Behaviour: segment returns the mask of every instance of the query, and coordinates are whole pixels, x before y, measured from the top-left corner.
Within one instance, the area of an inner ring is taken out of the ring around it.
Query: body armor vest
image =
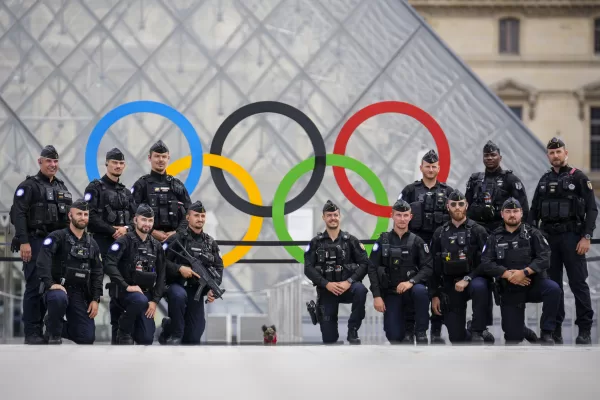
[[[405,245],[399,246],[394,246],[390,245],[389,236],[389,232],[384,232],[381,236],[381,252],[382,262],[383,266],[378,268],[378,274],[380,278],[380,283],[383,288],[395,289],[399,283],[408,281],[418,273],[418,267],[414,262],[414,251],[413,247],[417,236],[411,232],[408,233],[409,237]]]
[[[190,255],[201,262],[207,268],[215,262],[212,252],[213,239],[206,235],[206,240],[194,239],[187,230],[181,234],[182,244]],[[180,278],[185,281],[183,286],[190,285],[198,285],[199,283],[198,279],[194,277],[186,279],[182,277]]]
[[[146,180],[147,194],[147,203],[153,208],[155,217],[154,228],[159,230],[172,231],[178,227],[185,214],[185,210],[182,203],[178,199],[184,195],[184,187],[180,182],[169,175],[166,176],[166,182],[157,181],[150,175],[146,175],[141,178]]]
[[[502,170],[499,174],[486,177],[484,172],[477,173],[472,175],[471,179],[474,183],[473,194],[473,201],[469,208],[469,217],[476,221],[483,223],[487,223],[501,220],[501,208],[503,203],[509,197],[509,193],[507,189],[506,176],[512,170]]]
[[[67,233],[65,238],[68,245],[68,252],[62,263],[61,273],[64,278],[63,285],[85,287],[88,285],[91,271],[91,262],[94,259],[95,255],[91,245],[90,235],[85,233],[86,237],[85,244],[76,241],[74,237],[71,234]]]
[[[49,233],[57,228],[61,228],[69,223],[68,214],[72,201],[72,196],[63,183],[58,180],[56,185],[39,178],[38,176],[28,176],[27,179],[33,180],[40,195],[40,199],[37,203],[31,204],[28,221],[28,229],[33,230],[39,229]]]
[[[125,226],[130,224],[132,217],[130,213],[130,201],[124,185],[118,182],[115,188],[110,187],[100,180],[97,179],[91,182],[94,184],[99,196],[98,201],[98,212],[102,213],[102,219],[107,222],[112,226]]]
[[[496,263],[503,266],[508,269],[522,270],[528,266],[532,259],[532,255],[530,241],[530,229],[527,225],[523,225],[519,236],[509,241],[505,239],[502,235],[496,235],[495,240],[496,241],[494,250],[496,258]],[[529,287],[516,285],[512,284],[504,279],[499,280],[507,292],[518,292],[525,293]],[[533,279],[537,278],[534,275]]]
[[[573,167],[570,171],[561,173],[559,176],[549,171],[543,176],[538,185],[540,218],[542,222],[543,229],[549,231],[553,229],[560,231],[576,231],[581,227],[585,214],[585,200],[576,193],[576,186],[572,175],[578,170]]]
[[[155,271],[156,264],[157,250],[151,237],[143,244],[134,232],[128,234],[132,239],[132,247],[131,251],[133,255],[133,278],[134,284],[139,286],[143,290],[148,290],[154,287],[157,275]]]
[[[316,252],[316,259],[315,266],[318,272],[327,280],[331,282],[340,282],[346,280],[351,276],[352,272],[346,268],[344,266],[348,252],[347,240],[350,238],[346,233],[342,233],[342,239],[339,244],[324,244],[322,241],[323,235],[321,232],[317,237],[318,246]]]
[[[445,224],[440,237],[441,245],[441,252],[439,255],[441,262],[444,275],[451,276],[463,276],[471,272],[473,268],[475,255],[472,250],[474,246],[471,233],[474,222],[470,220],[465,225],[464,231],[449,233],[449,223]]]
[[[449,217],[446,206],[447,199],[446,192],[447,185],[439,183],[436,189],[432,190],[426,188],[422,181],[420,181],[414,185],[415,191],[415,201],[410,204],[412,209],[413,217],[409,224],[409,230],[419,232],[429,232],[433,233],[437,228],[447,221],[449,221]]]

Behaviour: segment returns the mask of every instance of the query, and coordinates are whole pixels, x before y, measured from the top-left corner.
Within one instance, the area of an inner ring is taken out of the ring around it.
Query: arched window
[[[504,18],[499,21],[499,54],[519,54],[519,41],[520,21],[515,18]]]

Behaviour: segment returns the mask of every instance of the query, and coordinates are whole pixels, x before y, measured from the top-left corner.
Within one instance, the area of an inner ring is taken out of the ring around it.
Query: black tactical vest
[[[495,175],[486,176],[484,172],[474,173],[470,179],[473,185],[473,201],[469,208],[469,217],[478,222],[483,223],[487,223],[501,220],[501,207],[505,200],[509,198],[508,185],[506,181],[506,175],[513,172],[510,170],[502,170],[499,174]]]
[[[148,290],[155,286],[157,275],[155,269],[156,265],[157,249],[154,241],[150,236],[145,243],[141,242],[139,238],[133,231],[127,234],[132,238],[131,245],[132,243],[131,253],[133,257],[131,268],[133,269],[132,273],[134,284],[139,286],[143,290]]]
[[[506,240],[502,235],[495,235],[496,242],[494,250],[496,257],[496,263],[503,266],[508,269],[521,270],[526,268],[532,260],[532,252],[530,242],[530,236],[531,229],[528,225],[523,225],[519,236],[510,241]],[[500,283],[506,292],[515,293],[520,293],[520,295],[511,299],[512,302],[521,303],[525,303],[525,294],[528,288],[527,286],[514,285],[505,279],[500,279]],[[535,274],[532,279],[536,279],[539,274]]]
[[[56,185],[41,179],[37,176],[27,176],[27,179],[33,180],[37,189],[40,194],[40,199],[38,203],[31,204],[29,213],[28,224],[28,229],[33,230],[39,229],[49,233],[57,228],[61,228],[69,223],[68,214],[72,201],[72,195],[67,189],[63,182],[55,178]]]
[[[132,217],[130,214],[130,200],[124,185],[120,183],[117,183],[115,188],[111,187],[101,180],[96,179],[90,183],[92,183],[98,193],[98,212],[102,214],[102,219],[107,222],[112,226],[125,226],[130,224]]]
[[[65,237],[66,243],[64,247],[64,253],[61,258],[62,262],[61,269],[61,278],[64,278],[63,286],[70,286],[85,287],[88,285],[91,271],[91,263],[95,257],[94,250],[91,245],[90,235],[85,233],[86,238],[84,243],[76,241],[74,237],[67,232]]]
[[[436,188],[432,191],[425,186],[421,180],[414,184],[415,192],[415,201],[411,203],[411,207],[413,215],[412,219],[409,223],[409,230],[417,232],[433,232],[446,221],[450,221],[446,206],[447,199],[446,194],[447,185],[439,182]]]
[[[390,245],[389,236],[390,232],[383,232],[380,237],[382,262],[383,266],[379,272],[382,287],[394,289],[398,284],[409,280],[416,275],[418,271],[418,267],[414,262],[414,243],[416,239],[416,235],[412,232],[408,232],[408,239],[404,245],[400,246],[394,246]]]
[[[159,230],[172,231],[176,229],[184,217],[185,211],[183,204],[179,199],[183,197],[185,189],[181,182],[168,175],[166,177],[166,182],[156,180],[149,174],[142,177],[146,182],[147,192],[147,202],[154,211],[154,228]]]
[[[327,280],[331,282],[340,282],[346,280],[351,276],[352,272],[343,266],[347,262],[346,258],[349,253],[347,242],[349,235],[345,233],[342,233],[340,244],[327,243],[329,244],[324,244],[322,240],[324,236],[321,232],[317,236],[317,243],[315,269]]]
[[[474,222],[468,219],[464,230],[457,232],[449,233],[450,222],[446,223],[442,229],[440,238],[441,246],[441,253],[435,256],[440,257],[444,275],[453,276],[464,276],[472,271],[474,262],[475,255],[473,251],[473,237],[471,233]]]
[[[574,167],[569,171],[556,175],[550,170],[540,180],[538,187],[540,218],[543,224],[543,230],[548,225],[554,225],[567,224],[573,226],[565,226],[571,230],[575,230],[582,222],[585,216],[585,200],[576,193],[576,186],[572,175],[578,170]]]

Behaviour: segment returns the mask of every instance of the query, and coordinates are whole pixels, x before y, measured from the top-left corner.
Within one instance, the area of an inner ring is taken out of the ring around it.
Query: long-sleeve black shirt
[[[103,219],[103,210],[99,209],[100,203],[100,196],[103,195],[102,190],[99,190],[96,184],[92,182],[85,189],[85,197],[89,204],[89,217],[88,232],[111,236],[116,232],[116,229],[112,227],[117,225],[108,222]],[[106,174],[100,179],[109,190],[116,191],[117,189],[122,187],[128,197],[130,218],[132,221],[136,212],[137,206],[133,197],[129,189],[123,187],[124,186],[119,182],[114,182]],[[135,229],[133,223],[129,223],[128,227],[131,232]]]
[[[418,269],[417,274],[412,278],[416,284],[420,283],[427,284],[433,272],[433,259],[428,245],[418,236],[416,236],[411,252],[413,257],[413,263]],[[377,268],[384,266],[381,251],[382,241],[381,236],[375,243],[370,255],[370,263],[368,269],[368,273],[372,292],[374,297],[381,297],[382,291],[379,281],[379,277],[377,272]],[[393,228],[389,233],[389,243],[391,247],[399,247],[407,244],[409,235],[408,231],[400,237]]]
[[[152,291],[152,301],[158,303],[163,295],[166,282],[166,262],[164,250],[159,242],[148,234],[146,240],[142,241],[136,230],[120,237],[113,244],[107,253],[104,268],[105,273],[110,277],[111,281],[116,283],[124,289],[134,285],[133,277],[135,270],[134,260],[136,255],[133,251],[133,240],[135,238],[148,247],[152,240],[156,258],[155,265],[156,283]]]
[[[524,268],[528,267],[542,276],[546,276],[546,272],[550,267],[550,257],[551,251],[548,243],[540,231],[528,224],[521,224],[518,229],[511,233],[505,229],[505,226],[499,227],[489,236],[482,254],[481,267],[484,274],[490,277],[498,278],[508,269],[498,262],[495,249],[497,241],[497,236],[501,235],[503,241],[510,242],[518,240],[522,230],[526,227],[530,236],[529,240],[531,251],[531,255],[529,260],[523,260]]]
[[[342,241],[345,240],[350,251],[346,253],[342,266],[345,271],[354,271],[349,278],[357,282],[363,280],[366,275],[369,262],[367,254],[361,242],[354,236],[341,230],[336,239],[332,240],[327,231],[323,232],[321,237],[318,235],[313,238],[307,247],[304,256],[304,274],[318,287],[325,288],[329,281],[318,272],[316,268],[316,253],[319,242],[323,245],[342,245]],[[348,240],[342,237],[347,234]]]
[[[63,263],[66,263],[70,251],[72,246],[67,240],[67,236],[71,236],[76,244],[80,243],[86,245],[87,238],[85,232],[80,240],[69,228],[65,228],[50,233],[43,243],[36,261],[36,265],[39,271],[40,280],[44,283],[46,291],[54,284],[60,284],[60,280],[65,277],[64,274]],[[90,252],[92,252],[92,257],[89,261],[90,277],[88,288],[92,299],[98,301],[103,293],[103,266],[100,257],[100,250],[94,239],[90,237]]]

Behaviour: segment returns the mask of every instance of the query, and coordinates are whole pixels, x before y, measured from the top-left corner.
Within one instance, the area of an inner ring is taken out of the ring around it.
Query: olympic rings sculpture
[[[422,124],[431,134],[438,150],[440,165],[438,180],[445,182],[450,172],[450,150],[446,135],[433,117],[418,107],[408,103],[396,101],[383,101],[366,106],[351,116],[341,129],[335,142],[332,154],[327,154],[324,141],[320,132],[312,120],[299,109],[284,103],[273,101],[256,102],[241,107],[228,116],[218,128],[211,144],[210,153],[204,154],[200,140],[194,127],[180,112],[165,104],[152,101],[134,101],[116,107],[99,120],[89,137],[85,152],[86,172],[90,181],[100,177],[97,162],[97,155],[102,137],[113,124],[122,118],[135,113],[152,113],[169,119],[182,131],[190,146],[190,155],[174,161],[167,167],[167,174],[176,175],[185,170],[190,170],[185,182],[186,188],[191,195],[199,183],[203,166],[210,167],[213,182],[224,199],[237,209],[251,216],[249,226],[242,240],[250,242],[258,240],[264,217],[271,217],[279,241],[292,241],[283,216],[299,209],[313,197],[323,180],[327,166],[332,166],[335,179],[342,192],[353,205],[363,211],[378,218],[372,239],[376,239],[379,233],[386,230],[391,211],[385,189],[376,174],[360,161],[345,155],[347,145],[351,136],[361,123],[374,116],[386,113],[397,113],[411,116]],[[246,118],[261,113],[275,113],[286,116],[300,125],[307,134],[314,149],[314,155],[295,166],[284,176],[275,193],[272,206],[264,206],[258,186],[249,173],[233,160],[221,155],[226,138],[236,125]],[[371,202],[360,195],[352,186],[346,174],[346,168],[354,171],[368,183],[375,196],[376,203]],[[235,247],[223,256],[224,267],[228,267],[241,259],[253,247],[240,245]],[[293,185],[300,177],[310,171],[312,175],[306,187],[293,200],[287,201],[287,196]],[[226,182],[223,171],[227,171],[241,183],[247,193],[249,201],[244,200],[234,192]],[[286,251],[299,262],[303,262],[304,249],[296,246],[285,246]],[[366,245],[367,253],[371,251],[372,245]]]

